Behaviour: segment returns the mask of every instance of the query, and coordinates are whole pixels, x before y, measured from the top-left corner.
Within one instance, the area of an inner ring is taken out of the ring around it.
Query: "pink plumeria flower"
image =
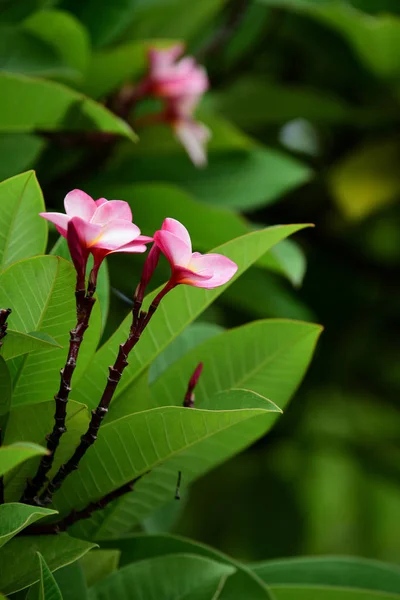
[[[177,44],[167,49],[161,50],[151,48],[148,53],[149,66],[148,73],[142,85],[147,85],[147,93],[162,98],[189,96],[195,95],[200,96],[205,93],[209,86],[206,70],[202,66],[198,65],[193,57],[178,58],[184,53],[184,44]]]
[[[172,272],[170,281],[171,285],[185,284],[203,288],[212,289],[225,284],[233,277],[239,267],[231,260],[221,254],[207,254],[203,255],[197,252],[192,253],[192,246],[190,236],[186,228],[178,221],[168,217],[163,223],[161,229],[154,234],[154,240],[155,244],[168,260],[171,266]]]
[[[103,260],[108,254],[117,252],[136,253],[146,252],[146,243],[151,242],[152,238],[140,235],[140,230],[132,221],[132,214],[128,202],[116,200],[107,201],[104,197],[94,201],[88,194],[80,190],[73,190],[66,195],[64,202],[66,214],[54,212],[44,212],[39,215],[55,224],[59,233],[68,240],[72,258],[79,275],[83,279],[89,254],[92,253],[94,258],[93,276],[97,277],[97,272]]]
[[[183,146],[195,166],[202,167],[207,164],[207,159],[206,146],[211,136],[211,131],[202,123],[195,120],[192,116],[200,97],[190,96],[171,100],[166,112],[166,119],[171,125],[176,136]]]

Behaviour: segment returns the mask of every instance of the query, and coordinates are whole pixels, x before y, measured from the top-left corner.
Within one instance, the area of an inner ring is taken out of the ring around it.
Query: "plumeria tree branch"
[[[10,308],[6,308],[8,309],[0,309],[0,349],[3,344],[2,338],[3,339],[7,334],[7,329],[8,325],[7,320],[12,311]]]

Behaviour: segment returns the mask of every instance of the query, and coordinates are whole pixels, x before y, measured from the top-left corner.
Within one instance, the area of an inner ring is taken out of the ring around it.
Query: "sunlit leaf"
[[[51,515],[57,514],[56,511],[44,508],[17,503],[9,503],[0,505],[0,548],[4,545],[22,530],[38,520]]]

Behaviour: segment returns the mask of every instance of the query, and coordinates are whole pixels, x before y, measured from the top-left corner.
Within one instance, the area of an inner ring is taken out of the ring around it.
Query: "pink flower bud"
[[[161,230],[155,232],[154,237],[155,243],[168,260],[171,266],[172,272],[170,281],[173,285],[184,284],[210,289],[223,285],[233,277],[238,267],[231,259],[219,254],[207,254],[203,255],[197,252],[193,253],[190,235],[184,226],[176,219],[166,218],[163,223]]]

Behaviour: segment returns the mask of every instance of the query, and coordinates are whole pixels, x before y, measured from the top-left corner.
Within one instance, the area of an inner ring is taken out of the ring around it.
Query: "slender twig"
[[[8,325],[7,320],[8,316],[11,314],[12,310],[10,308],[6,309],[0,309],[0,349],[3,344],[2,340],[7,334],[7,329]]]
[[[49,454],[42,457],[35,475],[32,480],[29,480],[20,501],[24,503],[32,504],[39,503],[37,495],[47,479],[47,474],[51,468],[54,460],[54,456],[62,436],[67,430],[66,425],[67,405],[71,388],[71,380],[76,367],[76,363],[85,332],[89,325],[89,320],[95,301],[94,295],[95,289],[94,285],[89,284],[87,293],[82,289],[77,289],[75,293],[76,298],[77,316],[77,322],[75,328],[70,331],[70,337],[69,350],[65,365],[60,372],[60,384],[59,389],[54,398],[56,406],[54,418],[54,425],[51,433],[47,437],[47,449]]]
[[[195,399],[194,390],[197,384],[203,369],[203,364],[201,361],[197,366],[192,375],[189,381],[188,387],[185,396],[183,405],[184,407],[193,408]]]
[[[4,482],[3,475],[1,475],[0,478],[0,504],[4,504]],[[3,437],[2,433],[2,429],[0,429],[0,448],[2,445]]]
[[[55,534],[62,532],[76,523],[81,520],[90,518],[94,512],[104,509],[107,505],[133,490],[135,483],[143,477],[141,474],[140,476],[130,481],[106,495],[99,500],[98,501],[89,503],[86,507],[79,511],[73,510],[65,517],[58,522],[40,525],[33,525],[23,530],[22,535],[32,535]]]
[[[140,310],[140,306],[135,302],[133,313],[132,323],[127,340],[119,346],[119,351],[117,357],[113,366],[109,367],[109,374],[105,388],[99,403],[96,409],[92,411],[92,416],[87,431],[81,438],[80,442],[71,458],[64,464],[60,468],[40,497],[40,504],[47,505],[51,503],[53,495],[61,486],[70,473],[77,469],[81,460],[92,444],[96,441],[98,432],[103,420],[107,413],[116,388],[128,363],[127,359],[129,354],[138,342],[143,331],[148,324],[165,294],[174,287],[174,283],[168,282],[155,298],[151,304],[147,313]]]

